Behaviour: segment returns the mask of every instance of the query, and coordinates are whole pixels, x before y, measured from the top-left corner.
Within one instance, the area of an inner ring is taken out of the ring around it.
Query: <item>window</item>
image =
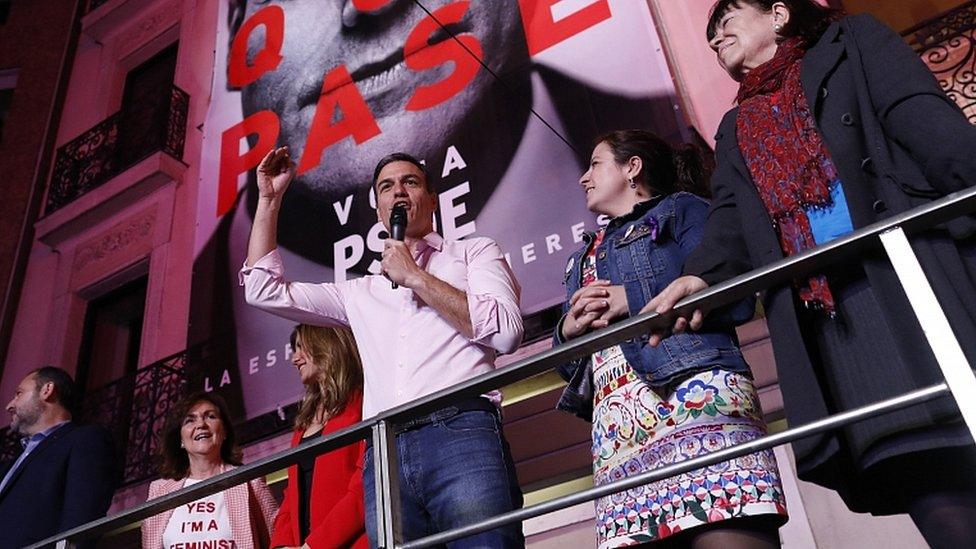
[[[17,82],[19,70],[15,69],[0,70],[0,137],[2,137],[3,129],[9,112]],[[0,3],[0,16],[2,16],[2,9],[3,3]]]
[[[86,312],[76,378],[76,382],[83,397],[79,411],[82,421],[100,423],[108,428],[116,445],[117,461],[129,470],[130,442],[133,430],[133,400],[135,396],[131,381],[138,367],[148,282],[148,275],[144,275],[88,302]]]
[[[78,375],[79,386],[84,387],[85,392],[105,385],[135,371],[138,363],[148,280],[148,276],[143,276],[89,302],[87,308],[81,349],[79,354]]]
[[[121,165],[128,166],[161,149],[165,141],[177,58],[177,45],[173,44],[129,72],[126,76],[122,102],[118,141]]]

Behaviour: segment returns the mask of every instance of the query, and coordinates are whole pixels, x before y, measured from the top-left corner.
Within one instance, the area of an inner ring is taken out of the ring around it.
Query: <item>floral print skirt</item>
[[[695,374],[680,382],[667,395],[660,395],[638,377],[624,357],[618,346],[593,354],[595,395],[592,446],[595,485],[599,486],[763,436],[766,430],[755,388],[751,377],[717,368]],[[661,539],[696,526],[744,516],[777,515],[785,523],[787,510],[773,451],[766,450],[602,498],[595,502],[599,548],[622,547]]]

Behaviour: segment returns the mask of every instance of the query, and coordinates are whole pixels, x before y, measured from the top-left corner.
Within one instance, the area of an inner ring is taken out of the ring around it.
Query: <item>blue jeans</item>
[[[475,410],[460,413],[399,434],[396,438],[398,450],[402,532],[405,540],[411,540],[475,522],[522,506],[522,495],[516,479],[514,465],[497,416],[490,412]],[[520,523],[516,523],[452,542],[448,546],[452,548],[502,548],[525,547]],[[375,478],[372,447],[367,447],[363,480],[365,495],[366,530],[371,547],[376,547],[376,523]]]

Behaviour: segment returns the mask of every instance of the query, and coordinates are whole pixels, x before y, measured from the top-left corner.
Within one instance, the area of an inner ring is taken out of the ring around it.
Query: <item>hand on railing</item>
[[[641,313],[655,312],[659,314],[665,314],[672,310],[679,301],[690,295],[706,289],[708,285],[703,279],[692,275],[686,275],[676,279],[642,308]],[[684,316],[677,317],[671,330],[672,333],[681,333],[687,329],[698,330],[702,325],[704,314],[701,309],[695,309],[691,317],[690,321]],[[664,330],[653,330],[648,343],[653,347],[656,347],[669,334]]]
[[[591,284],[576,291],[570,300],[570,306],[560,328],[563,340],[567,341],[583,334],[591,330],[607,327],[614,319],[625,316],[629,313],[628,303],[624,287],[619,285],[612,285],[606,280],[596,280]]]

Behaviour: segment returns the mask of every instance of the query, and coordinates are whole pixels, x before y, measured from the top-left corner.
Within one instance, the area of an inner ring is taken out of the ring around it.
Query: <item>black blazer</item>
[[[855,229],[910,209],[939,196],[976,184],[976,129],[941,89],[930,71],[901,37],[871,16],[857,14],[832,25],[802,59],[801,80],[804,94],[814,113],[819,130],[841,177]],[[778,239],[735,140],[737,108],[725,115],[716,136],[716,169],[712,180],[713,198],[701,245],[687,259],[683,270],[713,284],[783,258]],[[837,412],[824,392],[818,390],[818,359],[809,353],[791,286],[768,289],[763,299],[786,411],[791,426],[803,423]],[[970,362],[976,364],[976,248],[973,238],[961,239],[966,231],[935,230],[912,238],[913,247]],[[893,333],[921,343],[908,362],[932,363],[921,355],[930,353],[911,308],[884,253],[868,253],[847,261],[844,267],[859,266],[875,294]],[[800,476],[836,488],[854,480],[837,477],[836,484],[806,474],[832,458],[839,448],[831,433],[794,442]],[[940,371],[890,372],[884,364],[865,364],[858,367],[873,370],[878,392],[890,396],[941,381]],[[912,410],[928,409],[932,418],[956,414],[947,398]]]
[[[101,426],[84,426],[68,423],[59,428],[40,443],[27,457],[0,494],[0,548],[23,547],[105,515],[109,507],[117,482],[114,448],[109,433]],[[14,462],[9,462],[0,467],[1,479]],[[94,545],[86,542],[82,547]]]

